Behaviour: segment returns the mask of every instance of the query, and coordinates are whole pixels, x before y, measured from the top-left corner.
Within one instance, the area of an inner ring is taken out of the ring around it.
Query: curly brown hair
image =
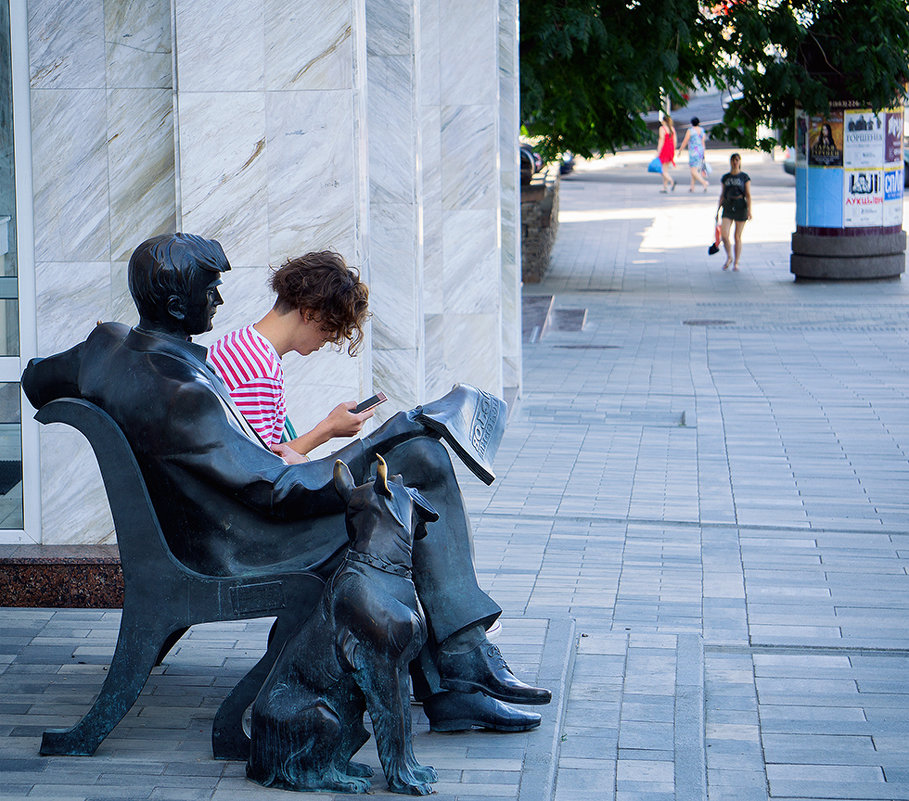
[[[346,264],[342,256],[332,251],[320,251],[289,259],[280,267],[272,270],[268,285],[278,295],[274,307],[281,315],[293,311],[311,314],[330,337],[328,341],[343,349],[344,342],[349,342],[347,350],[351,357],[357,353],[364,338],[363,327],[370,314],[368,310],[368,287],[360,281],[359,272]]]

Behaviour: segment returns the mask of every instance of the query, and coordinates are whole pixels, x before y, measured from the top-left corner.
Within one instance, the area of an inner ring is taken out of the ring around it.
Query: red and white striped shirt
[[[224,382],[238,409],[268,445],[280,442],[286,419],[286,404],[284,384],[284,374],[280,357],[269,340],[262,336],[250,325],[227,334],[209,347],[208,359]]]

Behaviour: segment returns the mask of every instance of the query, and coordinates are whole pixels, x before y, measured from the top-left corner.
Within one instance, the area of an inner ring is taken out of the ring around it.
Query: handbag
[[[647,167],[647,171],[651,173],[662,173],[662,164],[658,157],[654,157]]]
[[[712,169],[706,159],[703,159],[701,165],[701,171],[705,177],[709,177],[712,172]]]
[[[721,238],[721,226],[718,220],[715,220],[715,238],[713,243],[708,247],[708,254],[713,255],[719,251]]]

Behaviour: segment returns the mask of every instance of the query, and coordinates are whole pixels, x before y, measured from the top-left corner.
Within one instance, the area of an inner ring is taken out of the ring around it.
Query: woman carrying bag
[[[696,180],[703,186],[705,193],[709,185],[705,175],[706,171],[706,143],[707,133],[699,126],[699,117],[692,117],[691,122],[691,127],[687,130],[683,139],[678,148],[679,153],[688,145],[688,156],[691,180],[689,192],[693,192]]]
[[[742,249],[742,234],[746,221],[752,219],[751,208],[750,179],[747,173],[741,172],[741,156],[734,152],[730,158],[730,171],[722,176],[721,181],[722,187],[719,199],[718,212],[722,212],[721,232],[723,243],[727,257],[722,269],[727,270],[731,264],[737,272]],[[734,240],[734,262],[729,236],[733,222],[735,223]]]
[[[661,163],[663,187],[660,191],[666,194],[668,185],[670,190],[675,190],[675,182],[669,172],[670,166],[675,166],[675,133],[671,116],[665,115],[662,120],[659,130],[659,136],[657,152],[657,157]]]

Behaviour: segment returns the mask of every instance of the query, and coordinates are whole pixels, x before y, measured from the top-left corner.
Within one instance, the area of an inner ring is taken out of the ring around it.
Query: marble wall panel
[[[440,106],[442,97],[441,82],[440,0],[418,0],[419,14],[417,27],[420,59],[419,99],[422,106]]]
[[[78,3],[67,0],[31,0],[27,3],[28,13],[30,83],[33,89],[68,89],[104,88],[106,82],[104,0],[82,0]]]
[[[173,0],[177,54],[177,82],[181,94],[187,92],[232,92],[260,90],[264,88],[265,58],[265,5],[263,0]],[[246,110],[240,107],[238,114]]]
[[[397,411],[409,409],[429,399],[425,394],[425,383],[423,373],[423,350],[415,348],[406,349],[376,349],[373,354],[373,380],[375,389],[383,391],[388,396],[388,402],[377,408],[376,413],[377,419],[385,421]]]
[[[315,3],[301,3],[296,0],[264,0],[266,57],[265,78],[268,90],[329,90],[348,89],[352,88],[356,61],[354,28],[358,22],[356,10],[351,0],[325,0]]]
[[[85,438],[77,431],[61,424],[51,424],[42,428],[42,449],[41,468],[42,498],[41,511],[43,544],[107,544],[115,541],[113,525],[97,462]]]
[[[443,311],[445,303],[443,276],[442,229],[443,212],[442,205],[441,157],[441,109],[437,106],[424,106],[421,111],[422,165],[422,200],[424,310],[426,314],[439,314]]]
[[[518,5],[517,0],[499,0],[499,136],[500,170],[502,316],[503,385],[519,395],[522,387],[521,290],[519,142],[520,116],[518,74],[519,70]]]
[[[368,91],[367,95],[369,138],[369,179],[371,204],[389,202],[416,204],[415,176],[417,169],[417,111],[415,105],[415,80],[412,56],[374,56],[368,58]]]
[[[502,389],[502,367],[500,341],[500,322],[498,314],[452,314],[445,315],[443,363],[449,368],[447,374],[441,373],[438,377],[440,384],[449,386],[456,382],[467,382],[501,397]]]
[[[138,314],[128,288],[128,278],[127,274],[128,262],[122,261],[110,263],[110,303],[109,320],[120,322],[132,326],[138,322]]]
[[[366,7],[367,41],[367,55],[392,55],[411,56],[414,50],[414,17],[418,0],[370,0]]]
[[[91,331],[97,321],[110,319],[110,280],[109,261],[99,262],[37,262],[35,270],[36,292],[37,297],[36,316],[39,323],[37,331],[37,350],[40,355],[46,355],[70,348],[86,337]]]
[[[266,118],[264,92],[246,92],[188,93],[180,91],[178,102],[179,149],[180,155],[180,205],[183,217],[177,222],[183,231],[202,235],[220,241],[233,265],[265,265],[268,260],[268,184],[266,160]]]
[[[498,312],[500,287],[499,274],[498,225],[487,210],[469,210],[446,212],[443,224],[444,284],[447,313]]]
[[[371,255],[370,308],[372,312],[373,346],[378,349],[419,348],[422,344],[422,283],[417,261],[419,246],[417,225],[413,205],[382,204],[371,208]]]
[[[108,94],[108,155],[110,191],[110,257],[112,261],[127,260],[137,245],[149,237],[176,231],[176,199],[172,92],[168,89],[113,89]]]
[[[498,0],[439,0],[440,54],[440,89],[443,102],[449,105],[467,105],[484,104],[494,106],[497,100],[497,88]]]
[[[498,169],[497,107],[481,105],[463,106],[444,105],[441,110],[441,164],[443,203],[444,209],[482,208],[493,209],[497,208],[499,194],[497,185]]]
[[[93,261],[109,258],[108,170],[106,117],[107,113],[106,91],[102,89],[38,89],[31,92],[33,187],[35,238],[35,257],[37,261]]]
[[[170,88],[172,84],[172,44],[171,5],[170,0],[120,0],[104,3],[107,86],[125,88]]]
[[[359,158],[356,141],[357,125],[350,91],[327,91],[323,92],[268,92],[265,97],[268,135],[267,156],[267,210],[269,241],[268,261],[278,263],[289,257],[312,250],[334,249],[353,265],[360,255],[357,241],[359,221]]]
[[[440,397],[451,388],[450,371],[445,361],[445,315],[441,314],[427,314],[424,319],[425,339],[425,397],[430,398]]]

